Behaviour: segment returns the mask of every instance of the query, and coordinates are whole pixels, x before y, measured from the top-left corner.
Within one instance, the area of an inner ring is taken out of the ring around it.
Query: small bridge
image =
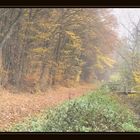
[[[139,92],[135,91],[115,91],[115,93],[124,94],[128,95],[129,94],[135,94]]]
[[[110,82],[108,83],[111,90],[116,93],[123,94],[127,94],[125,95],[132,94],[136,94],[140,92],[136,91],[135,91],[128,87],[128,86],[116,83],[116,84]]]

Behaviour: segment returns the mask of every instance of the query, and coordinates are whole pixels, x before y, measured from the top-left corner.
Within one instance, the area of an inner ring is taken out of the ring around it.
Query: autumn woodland
[[[127,28],[125,24],[121,25],[128,32],[128,36],[120,36],[118,32],[119,28],[119,23],[111,8],[0,8],[0,130],[2,131],[51,132],[117,132],[140,131],[140,124],[139,120],[140,114],[140,107],[139,103],[140,99],[140,38],[140,19],[136,22],[130,17],[131,28]]]

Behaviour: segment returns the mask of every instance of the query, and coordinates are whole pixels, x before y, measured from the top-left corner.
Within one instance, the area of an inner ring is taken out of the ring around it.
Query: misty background
[[[118,28],[117,30],[120,36],[128,36],[128,32],[122,25],[122,24],[126,26],[128,29],[132,30],[132,26],[133,26],[131,22],[132,21],[135,23],[137,23],[140,18],[140,8],[114,8],[112,12],[116,17],[117,19],[118,24]]]

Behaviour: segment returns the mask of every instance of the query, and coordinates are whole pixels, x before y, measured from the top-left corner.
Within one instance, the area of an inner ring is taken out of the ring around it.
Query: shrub
[[[139,131],[139,128],[137,128],[136,123],[137,118],[135,116],[132,111],[123,105],[122,105],[115,100],[113,96],[107,94],[108,90],[109,89],[103,88],[93,92],[92,92],[78,99],[67,102],[60,106],[45,112],[43,114],[41,117],[31,119],[21,124],[16,125],[9,131],[27,131],[56,132],[115,132],[134,131]]]

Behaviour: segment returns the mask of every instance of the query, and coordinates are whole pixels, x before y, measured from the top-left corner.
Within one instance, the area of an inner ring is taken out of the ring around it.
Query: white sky
[[[125,25],[129,30],[133,30],[131,29],[133,28],[131,21],[134,22],[137,23],[138,21],[139,18],[140,20],[140,8],[114,8],[113,11],[113,13],[117,18],[119,26],[118,32],[120,35],[121,36],[127,36],[128,34],[128,32],[121,24]],[[131,19],[131,20],[130,22],[130,17]]]

